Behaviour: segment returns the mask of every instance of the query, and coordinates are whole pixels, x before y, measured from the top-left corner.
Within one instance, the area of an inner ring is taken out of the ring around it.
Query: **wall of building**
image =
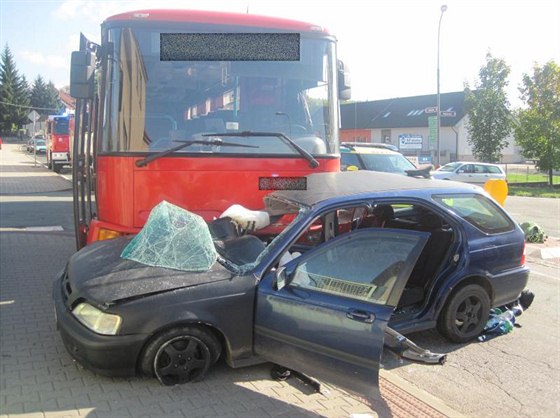
[[[413,128],[375,129],[367,130],[362,129],[350,130],[341,130],[341,141],[362,142],[356,138],[370,138],[370,142],[387,142],[384,138],[389,137],[388,142],[398,147],[402,153],[408,156],[415,156],[419,157],[420,162],[427,162],[424,158],[431,157],[434,164],[436,161],[436,144],[429,145],[429,127],[415,127]],[[455,126],[451,127],[444,126],[440,127],[440,165],[456,160],[467,161],[476,160],[472,154],[472,148],[468,142],[468,131],[467,129],[468,117],[464,117]],[[521,148],[515,145],[514,136],[508,137],[508,146],[502,150],[503,159],[499,162],[508,163],[517,163],[525,160],[521,155]],[[399,135],[418,137],[422,137],[422,142],[421,149],[415,149],[414,146],[409,144],[409,148],[401,148],[401,144],[399,140]]]
[[[372,131],[368,129],[352,129],[348,130],[340,130],[340,142],[377,142],[379,141],[372,141]]]
[[[501,151],[502,155],[502,159],[498,162],[505,163],[520,163],[525,161],[524,157],[521,154],[521,147],[516,145],[514,136],[510,134],[507,139],[508,145]],[[465,116],[460,122],[463,134],[460,140],[460,159],[464,161],[471,161],[476,160],[472,153],[472,148],[468,142],[468,132],[466,126],[468,122],[468,116]]]

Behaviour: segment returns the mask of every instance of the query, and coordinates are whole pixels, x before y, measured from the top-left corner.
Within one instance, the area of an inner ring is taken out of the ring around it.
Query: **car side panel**
[[[223,335],[226,343],[224,349],[227,353],[227,358],[230,365],[235,366],[237,362],[252,357],[253,333],[252,329],[256,279],[250,275],[245,276],[233,276],[230,281],[222,281],[180,289],[124,303],[118,308],[125,318],[135,318],[129,321],[126,328],[138,331],[145,334],[154,335],[162,330],[188,323],[194,323],[213,328]]]

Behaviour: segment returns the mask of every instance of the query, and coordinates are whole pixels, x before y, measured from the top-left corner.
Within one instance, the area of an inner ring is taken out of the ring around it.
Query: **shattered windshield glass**
[[[144,227],[123,250],[121,257],[139,262],[148,265],[187,271],[208,271],[217,259],[217,253],[208,226],[202,217],[167,202],[163,201],[152,210]]]
[[[240,234],[229,238],[213,236],[210,226],[199,216],[163,200],[153,209],[144,227],[123,250],[120,257],[148,265],[186,271],[208,271],[216,261],[235,273],[243,274],[253,269],[268,255],[298,221],[308,213],[308,207],[300,210],[294,206],[286,205],[284,214],[277,213],[275,222],[263,229],[254,231],[255,235],[251,234]]]

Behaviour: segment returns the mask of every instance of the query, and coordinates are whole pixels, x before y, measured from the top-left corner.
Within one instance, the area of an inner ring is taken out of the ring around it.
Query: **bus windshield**
[[[109,28],[104,34],[112,52],[104,59],[102,81],[100,141],[98,151],[102,153],[154,153],[174,149],[170,154],[203,154],[299,156],[298,150],[287,141],[279,140],[278,133],[286,136],[310,154],[316,156],[336,154],[338,140],[336,127],[338,122],[337,95],[335,88],[336,65],[334,40],[330,38],[300,34],[298,59],[276,60],[210,60],[162,59],[161,43],[166,33],[176,34],[181,31],[166,27],[165,31],[145,27]],[[196,144],[182,148],[177,146],[186,141],[202,141],[218,133],[230,134],[224,141],[241,145],[224,147]],[[245,132],[268,132],[274,135],[232,135]],[[236,32],[243,32],[242,28],[236,28]]]

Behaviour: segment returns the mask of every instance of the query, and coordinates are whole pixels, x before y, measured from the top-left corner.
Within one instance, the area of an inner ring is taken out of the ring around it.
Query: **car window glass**
[[[333,237],[349,232],[357,228],[367,215],[367,208],[364,206],[351,206],[337,209],[326,213],[314,219],[303,233],[299,237],[296,242],[292,245],[289,251],[291,253],[297,252],[299,253],[304,252],[310,248],[322,243]]]
[[[484,196],[480,195],[439,195],[433,197],[433,199],[454,212],[459,216],[481,230],[488,233],[496,233],[514,230],[514,224],[497,205]]]
[[[387,303],[388,298],[400,272],[406,265],[406,261],[409,255],[418,244],[420,237],[391,231],[391,234],[375,232],[379,230],[366,230],[343,236],[317,248],[296,267],[290,286],[315,290],[320,292],[383,304]]]
[[[495,166],[486,166],[486,169],[488,173],[495,174],[501,174],[501,171],[499,167]]]
[[[485,172],[484,167],[485,166],[479,165],[475,165],[474,168],[474,172],[477,173],[483,173]]]
[[[348,166],[355,166],[361,169],[359,159],[357,155],[358,154],[348,153],[341,153],[341,170],[346,170]]]
[[[203,218],[180,207],[163,200],[153,208],[144,227],[128,244],[121,253],[121,258],[132,260],[146,265],[162,267],[186,271],[208,271],[217,259],[217,254],[211,234],[207,224]]]
[[[460,164],[458,163],[450,163],[448,164],[447,164],[438,169],[437,171],[448,172],[452,172],[460,166]]]
[[[399,155],[394,155],[396,156],[392,156],[392,161],[395,167],[399,167],[398,168],[403,171],[406,170],[415,169],[416,168],[413,163],[409,161],[406,157]]]

